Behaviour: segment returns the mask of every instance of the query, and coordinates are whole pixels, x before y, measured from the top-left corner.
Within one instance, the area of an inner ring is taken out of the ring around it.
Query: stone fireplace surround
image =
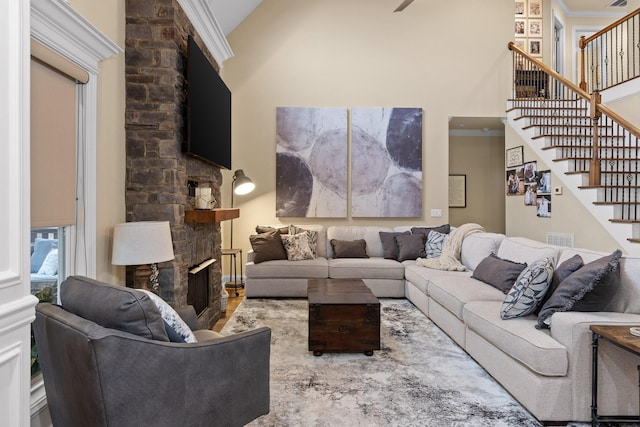
[[[185,222],[185,210],[194,209],[195,201],[188,191],[188,181],[205,182],[211,186],[213,198],[220,201],[221,172],[219,168],[185,155],[182,151],[182,143],[185,136],[185,69],[187,49],[187,37],[190,33],[219,72],[218,66],[176,0],[126,0],[125,78],[126,82],[126,191],[126,221],[166,220],[170,222],[175,256],[175,260],[159,264],[160,296],[176,308],[187,304],[189,268],[211,258],[218,260],[209,267],[209,303],[199,316],[200,327],[209,328],[221,317],[221,236],[219,223],[193,224]],[[127,283],[132,283],[134,268],[127,267]]]

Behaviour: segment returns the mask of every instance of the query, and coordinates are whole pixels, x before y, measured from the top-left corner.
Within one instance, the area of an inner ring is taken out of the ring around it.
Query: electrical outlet
[[[432,209],[431,212],[431,217],[442,217],[442,210],[440,209]]]
[[[556,195],[561,195],[563,190],[563,187],[561,186],[557,186],[553,188],[553,194]]]

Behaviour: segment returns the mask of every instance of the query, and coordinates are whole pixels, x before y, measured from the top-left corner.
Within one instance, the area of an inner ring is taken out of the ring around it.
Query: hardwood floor
[[[227,303],[227,307],[226,311],[220,319],[216,322],[212,328],[212,330],[219,333],[240,303],[241,303],[245,296],[244,289],[238,289],[239,295],[237,298],[233,289],[228,289],[229,297]]]

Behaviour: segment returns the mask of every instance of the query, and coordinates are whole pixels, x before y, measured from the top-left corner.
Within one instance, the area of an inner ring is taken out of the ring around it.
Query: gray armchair
[[[269,383],[270,329],[260,328],[244,333],[189,344],[170,342],[165,330],[166,325],[152,301],[144,294],[125,287],[110,285],[74,275],[61,284],[61,306],[43,303],[37,305],[34,332],[52,421],[55,427],[92,426],[178,426],[183,427],[206,426],[241,426],[269,412]],[[187,321],[193,325],[195,314],[191,309]],[[207,334],[196,334],[200,340]]]

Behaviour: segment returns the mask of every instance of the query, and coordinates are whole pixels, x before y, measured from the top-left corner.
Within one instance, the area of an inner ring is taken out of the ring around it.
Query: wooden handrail
[[[511,50],[517,51],[524,56],[530,61],[536,64],[540,69],[553,77],[567,86],[578,94],[585,99],[590,99],[590,95],[574,83],[569,80],[563,76],[559,74],[554,70],[548,66],[537,59],[531,56],[523,50],[516,46],[514,42],[509,42],[508,47]]]
[[[556,72],[554,70],[516,46],[514,42],[509,42],[508,47],[511,50],[517,51],[529,60],[534,63],[542,70],[564,84],[586,100],[591,100],[591,95],[572,82]],[[626,129],[627,131],[635,136],[640,138],[640,130],[634,125],[601,103],[597,103],[596,106],[597,111],[601,112]]]
[[[627,15],[614,22],[601,30],[590,36],[585,38],[581,37],[579,44],[579,46],[582,50],[590,42],[599,37],[605,33],[613,29],[613,28],[630,19],[636,15],[640,14],[640,8],[639,8]]]

